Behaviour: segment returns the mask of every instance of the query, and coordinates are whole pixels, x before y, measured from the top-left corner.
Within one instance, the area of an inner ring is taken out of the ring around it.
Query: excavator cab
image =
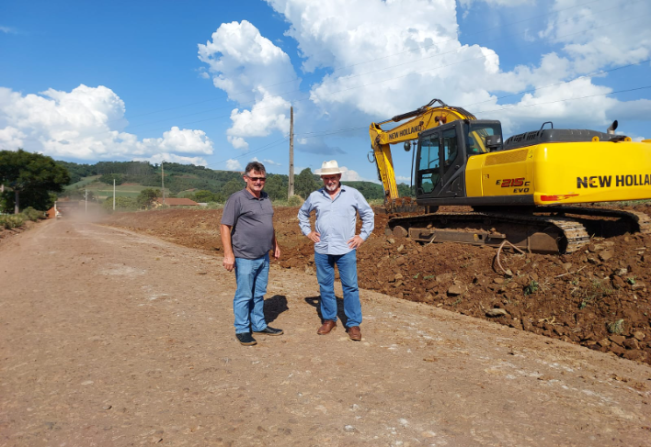
[[[414,181],[417,199],[427,199],[449,197],[465,197],[465,168],[469,157],[497,151],[502,149],[502,134],[500,121],[491,120],[458,120],[422,132],[419,136],[414,176]]]

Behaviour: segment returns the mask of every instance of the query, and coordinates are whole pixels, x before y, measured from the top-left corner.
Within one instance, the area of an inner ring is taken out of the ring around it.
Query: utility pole
[[[294,162],[293,139],[294,134],[293,131],[293,107],[290,107],[290,141],[289,164],[289,170],[288,193],[288,198],[294,195]]]
[[[113,211],[115,211],[116,203],[116,182],[114,177],[113,186]]]
[[[162,159],[161,163],[162,181],[162,204],[165,205],[165,195],[164,178],[164,168],[163,164],[164,162]]]
[[[85,205],[85,213],[87,213],[87,189],[85,189],[84,197]]]

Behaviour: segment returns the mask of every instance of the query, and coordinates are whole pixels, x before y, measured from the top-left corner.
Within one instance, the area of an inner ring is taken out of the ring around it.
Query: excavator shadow
[[[337,305],[337,317],[343,326],[346,327],[347,320],[344,309],[344,303],[342,298],[336,297]],[[321,307],[320,305],[321,299],[320,295],[315,297],[309,297],[305,298],[305,302],[310,305],[314,307],[321,321],[323,321],[323,317],[321,313]]]

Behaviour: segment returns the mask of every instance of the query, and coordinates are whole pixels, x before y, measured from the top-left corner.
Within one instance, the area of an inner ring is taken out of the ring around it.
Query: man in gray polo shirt
[[[283,334],[283,330],[272,328],[266,324],[263,310],[269,270],[269,251],[273,249],[275,258],[279,260],[281,252],[276,239],[272,220],[274,212],[269,197],[263,190],[266,179],[266,171],[264,165],[258,162],[252,162],[247,165],[243,177],[247,188],[232,194],[228,199],[221,219],[221,237],[224,250],[224,266],[229,272],[235,270],[237,287],[233,303],[235,332],[238,340],[242,345],[256,345],[256,340],[252,337],[251,330],[256,333],[275,336]]]

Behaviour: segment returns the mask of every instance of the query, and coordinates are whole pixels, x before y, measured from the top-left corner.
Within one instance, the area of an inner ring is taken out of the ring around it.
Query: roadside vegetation
[[[16,151],[0,151],[0,206],[0,212],[18,214],[20,210],[29,207],[41,210],[47,210],[53,205],[56,199],[56,193],[63,191],[65,185],[69,184],[70,176],[67,169],[57,164],[51,157],[29,152],[20,149]]]
[[[22,227],[26,222],[31,221],[37,221],[45,218],[45,213],[37,210],[31,207],[29,207],[18,214],[4,215],[0,215],[0,230],[5,229],[12,229]]]

